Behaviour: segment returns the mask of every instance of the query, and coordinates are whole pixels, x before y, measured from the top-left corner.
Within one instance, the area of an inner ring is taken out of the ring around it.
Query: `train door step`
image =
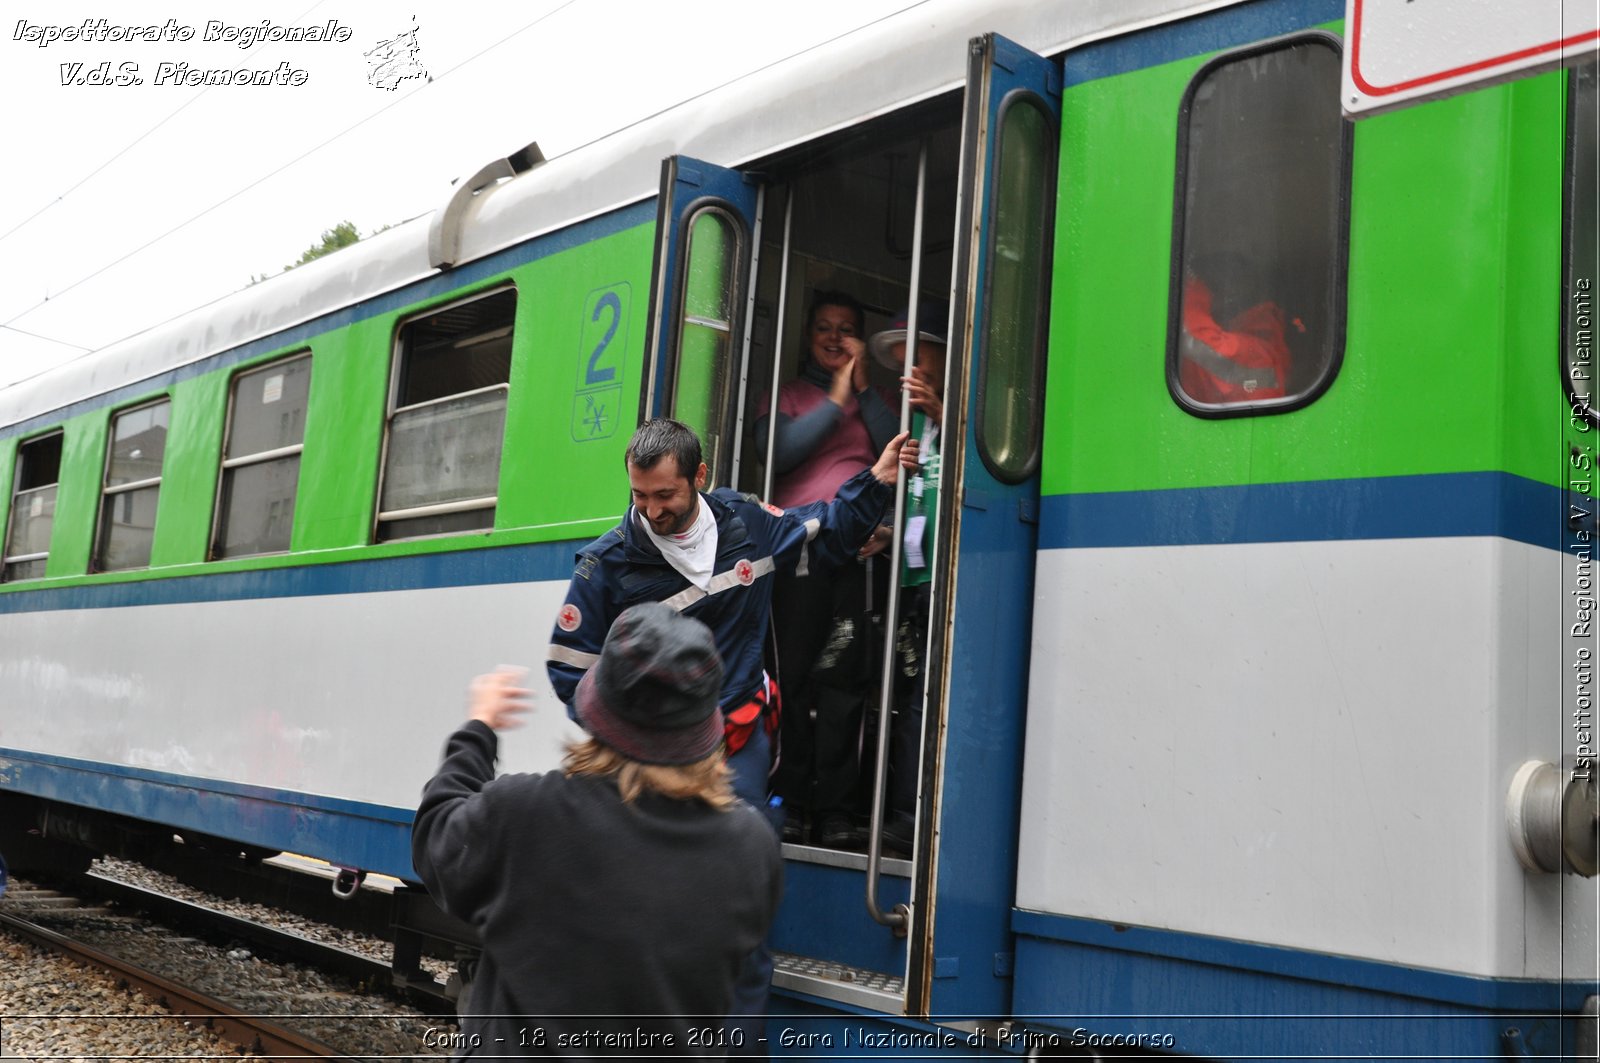
[[[776,988],[804,993],[811,996],[859,1006],[891,1014],[900,1014],[904,1007],[905,988],[903,976],[863,969],[786,953],[775,952],[772,984]]]

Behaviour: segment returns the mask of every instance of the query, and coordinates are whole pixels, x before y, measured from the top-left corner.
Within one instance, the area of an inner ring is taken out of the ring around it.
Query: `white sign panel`
[[[1346,0],[1343,106],[1347,116],[1359,117],[1426,99],[1437,98],[1490,82],[1506,80],[1560,64],[1563,59],[1591,58],[1600,42],[1600,0]]]

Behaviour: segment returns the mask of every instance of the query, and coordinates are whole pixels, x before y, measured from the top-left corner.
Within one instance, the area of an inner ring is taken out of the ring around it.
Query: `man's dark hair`
[[[676,461],[679,474],[692,482],[703,460],[701,443],[693,430],[681,422],[665,417],[645,421],[632,436],[626,451],[625,460],[627,464],[642,470],[652,469],[665,456],[671,455]]]
[[[819,290],[814,293],[812,301],[809,307],[804,327],[806,335],[810,333],[815,323],[816,316],[824,306],[839,306],[850,310],[854,316],[858,335],[864,339],[865,315],[863,306],[852,294],[839,290]]]

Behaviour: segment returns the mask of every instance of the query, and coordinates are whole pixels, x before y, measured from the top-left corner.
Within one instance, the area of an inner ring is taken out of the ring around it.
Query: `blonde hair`
[[[678,800],[699,800],[719,811],[727,811],[738,801],[731,786],[731,772],[720,749],[700,761],[685,765],[649,765],[634,760],[593,738],[569,744],[563,764],[564,775],[614,776],[623,803],[632,802],[641,792],[649,791]]]

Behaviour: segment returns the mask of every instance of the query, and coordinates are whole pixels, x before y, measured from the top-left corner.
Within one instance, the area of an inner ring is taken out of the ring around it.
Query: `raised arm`
[[[831,401],[823,401],[799,417],[792,417],[779,411],[774,442],[773,467],[777,474],[788,473],[809,458],[837,426],[842,410]],[[758,439],[765,439],[768,419],[763,417],[757,420],[755,430]]]
[[[492,796],[484,791],[494,780],[497,740],[494,730],[481,721],[471,720],[449,737],[441,765],[426,786],[411,830],[412,863],[430,894],[448,913],[470,923],[479,917],[492,898],[497,876],[494,854],[501,847],[495,843],[496,833],[505,818],[494,810]]]
[[[891,500],[899,466],[916,467],[918,446],[903,432],[892,439],[873,466],[844,482],[833,502],[813,504],[780,512],[774,534],[779,546],[774,550],[775,563],[780,569],[811,571],[836,568],[853,558],[872,533]]]
[[[873,446],[882,450],[899,431],[899,409],[893,409],[877,389],[870,387],[856,395],[860,407],[862,419],[866,426]]]

